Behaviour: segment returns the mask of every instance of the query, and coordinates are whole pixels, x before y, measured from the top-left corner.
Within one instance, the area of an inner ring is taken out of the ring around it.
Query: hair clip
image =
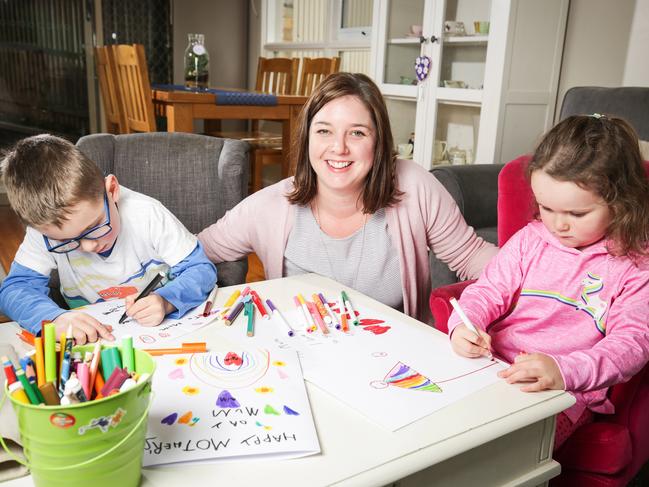
[[[605,115],[597,113],[594,113],[588,116],[598,119],[607,118]]]

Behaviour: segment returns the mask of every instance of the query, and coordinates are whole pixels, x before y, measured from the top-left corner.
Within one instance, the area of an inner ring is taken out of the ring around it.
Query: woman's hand
[[[68,327],[72,325],[72,334],[76,344],[82,345],[88,342],[94,342],[101,338],[111,341],[115,339],[111,333],[113,328],[108,325],[103,325],[93,317],[81,311],[69,311],[58,316],[53,322],[55,324],[56,336],[60,337],[62,333],[67,333]]]
[[[526,392],[535,392],[549,389],[564,390],[565,386],[562,375],[558,366],[554,359],[546,354],[538,353],[532,353],[530,354],[522,353],[516,357],[514,363],[508,369],[498,372],[498,376],[505,379],[510,384],[519,382],[530,383],[521,387],[521,391]]]
[[[466,357],[475,358],[482,356],[491,356],[491,337],[485,332],[479,329],[480,336],[478,336],[463,324],[461,324],[454,329],[451,338],[451,345],[456,354]]]
[[[126,312],[128,316],[136,320],[140,325],[153,327],[158,325],[168,313],[175,311],[175,307],[159,295],[155,293],[150,294],[150,295],[135,302],[136,297],[135,293],[126,297],[125,301],[126,305]]]

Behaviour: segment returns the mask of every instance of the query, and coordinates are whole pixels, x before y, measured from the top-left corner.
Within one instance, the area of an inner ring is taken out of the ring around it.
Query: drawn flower
[[[254,389],[255,391],[256,392],[264,394],[266,393],[270,393],[274,391],[274,389],[270,387],[264,386]]]
[[[174,363],[179,366],[188,364],[188,359],[186,358],[177,358],[174,362]]]
[[[285,366],[286,364],[285,362],[281,361],[273,361],[273,363],[272,364],[276,366]]]
[[[182,391],[184,394],[192,396],[198,394],[200,391],[200,389],[196,387],[190,386],[185,386],[182,390]]]

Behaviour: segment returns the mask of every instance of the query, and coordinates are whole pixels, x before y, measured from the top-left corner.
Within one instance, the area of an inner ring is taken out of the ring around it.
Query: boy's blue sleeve
[[[193,251],[183,260],[171,268],[170,273],[171,280],[165,285],[155,291],[159,295],[175,306],[177,310],[169,314],[169,318],[178,318],[183,316],[186,312],[204,302],[216,283],[217,274],[215,265],[206,257],[201,244],[197,243]]]
[[[16,321],[24,328],[36,335],[40,332],[40,325],[42,320],[53,320],[67,310],[61,308],[48,297],[48,290],[49,277],[13,261],[9,274],[5,279],[0,287],[0,308],[7,316]]]

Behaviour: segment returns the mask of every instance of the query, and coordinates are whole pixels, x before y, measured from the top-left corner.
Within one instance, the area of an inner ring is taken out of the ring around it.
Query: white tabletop
[[[522,393],[517,386],[500,381],[395,432],[383,429],[307,381],[307,389],[322,450],[321,454],[293,460],[275,461],[243,461],[217,464],[197,463],[143,468],[143,486],[214,485],[226,482],[230,485],[300,486],[307,485],[385,485],[431,466],[562,411],[574,404],[574,397],[562,391],[546,391],[539,393]],[[250,284],[263,298],[271,298],[280,309],[292,307],[292,296],[299,292],[306,295],[316,292],[337,294],[342,287],[332,280],[313,274]],[[440,332],[354,291],[349,291],[351,300],[367,305],[410,326],[423,327],[432,335]],[[217,345],[218,337],[213,324],[192,333],[190,341],[206,340],[209,348]],[[222,304],[234,288],[222,288],[218,293],[216,303]],[[5,483],[8,486],[31,485],[27,479]],[[0,325],[3,338],[15,324]]]

